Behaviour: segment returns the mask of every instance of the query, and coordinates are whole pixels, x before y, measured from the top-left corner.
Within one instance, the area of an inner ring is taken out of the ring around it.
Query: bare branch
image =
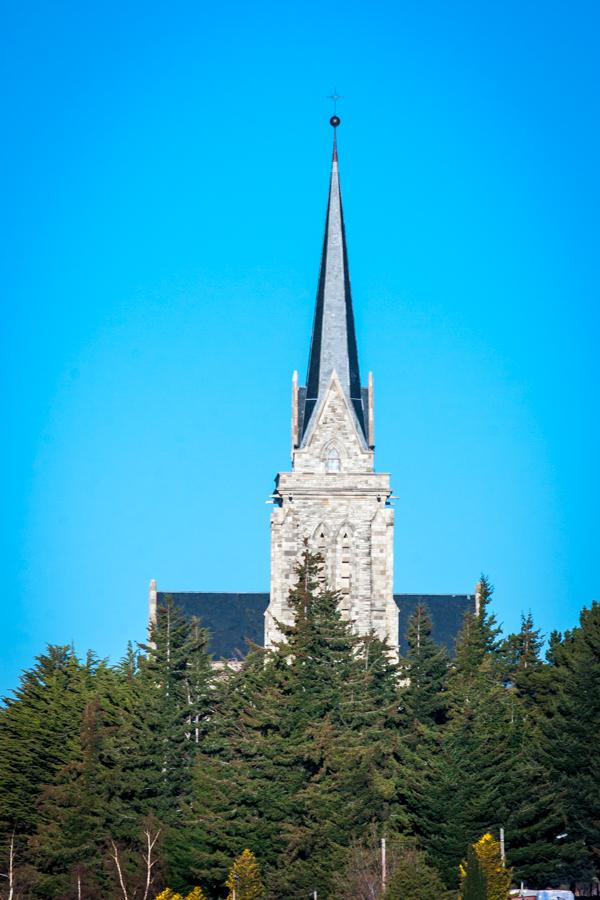
[[[152,852],[160,834],[161,829],[158,829],[153,837],[150,830],[148,829],[143,832],[146,838],[146,844],[147,850],[144,859],[146,863],[146,881],[143,900],[147,900],[152,881],[152,870],[157,861],[152,859]]]
[[[0,877],[5,878],[8,880],[9,891],[7,896],[7,900],[13,900],[14,896],[14,854],[15,832],[13,831],[9,847],[9,864],[8,873],[0,873]]]
[[[118,875],[123,898],[123,900],[129,900],[129,898],[123,876],[118,849],[113,839],[111,837],[111,844],[113,852],[109,854],[115,863]]]

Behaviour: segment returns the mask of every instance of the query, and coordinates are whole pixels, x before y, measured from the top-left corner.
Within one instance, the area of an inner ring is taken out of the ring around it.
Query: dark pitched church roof
[[[334,143],[329,195],[308,367],[306,388],[299,388],[298,439],[301,445],[317,402],[327,388],[333,371],[336,371],[343,389],[350,400],[363,434],[367,441],[366,422],[367,418],[361,386],[350,282],[345,230],[338,170],[336,130],[339,119],[335,118],[331,120],[334,127]]]
[[[451,655],[454,655],[455,640],[462,627],[466,612],[475,612],[475,595],[455,595],[395,594],[394,598],[399,609],[399,641],[400,653],[405,654],[408,648],[406,634],[408,621],[419,604],[426,606],[432,619],[432,637],[439,644],[446,646]]]
[[[181,607],[187,616],[197,616],[211,633],[210,649],[216,659],[232,659],[243,657],[247,651],[247,638],[259,645],[263,644],[264,614],[269,602],[269,593],[157,592],[157,604],[162,605],[169,594],[177,605]],[[401,654],[406,651],[406,630],[408,620],[418,604],[423,603],[429,610],[433,624],[432,635],[435,641],[446,646],[453,653],[455,639],[461,627],[466,611],[474,611],[475,601],[474,595],[435,595],[395,594],[394,598],[399,609],[399,641]]]

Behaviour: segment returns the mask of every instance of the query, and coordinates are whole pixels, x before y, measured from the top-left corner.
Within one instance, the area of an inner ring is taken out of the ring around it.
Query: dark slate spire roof
[[[366,441],[366,419],[361,388],[343,213],[339,180],[336,132],[340,121],[335,115],[330,121],[334,128],[333,152],[329,194],[315,312],[308,368],[306,388],[299,391],[299,440],[302,445],[311,416],[318,401],[328,386],[332,373],[336,371],[343,389],[350,400]]]

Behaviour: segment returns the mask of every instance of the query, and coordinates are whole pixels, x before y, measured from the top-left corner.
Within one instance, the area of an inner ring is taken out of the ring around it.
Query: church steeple
[[[299,390],[298,437],[301,447],[314,411],[328,387],[332,374],[336,372],[342,388],[353,408],[363,437],[367,442],[366,411],[366,392],[361,389],[344,222],[338,170],[337,131],[341,119],[335,115],[329,120],[334,130],[332,162],[327,212],[307,377],[306,388]]]
[[[361,387],[339,179],[336,136],[340,121],[335,112],[330,121],[334,129],[332,162],[328,203],[306,387],[299,387],[295,371],[292,380],[291,471],[276,474],[271,521],[271,585],[269,606],[265,614],[265,647],[275,647],[284,637],[285,627],[293,622],[293,611],[289,601],[289,590],[294,581],[298,560],[307,545],[321,555],[327,585],[338,593],[340,612],[358,635],[374,634],[388,641],[393,656],[398,645],[398,613],[393,594],[393,509],[386,503],[391,494],[390,475],[374,470],[373,383],[370,375],[367,389]]]

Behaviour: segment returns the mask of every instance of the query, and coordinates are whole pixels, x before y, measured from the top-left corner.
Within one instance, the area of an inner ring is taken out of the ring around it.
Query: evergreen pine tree
[[[521,629],[517,634],[508,636],[501,646],[501,664],[506,683],[521,707],[521,722],[518,744],[514,752],[512,770],[508,781],[512,798],[506,823],[507,855],[516,870],[517,880],[523,880],[531,887],[562,883],[581,849],[557,840],[556,836],[565,832],[564,816],[557,804],[551,775],[543,760],[541,724],[545,718],[553,715],[557,663],[562,653],[562,636],[555,633],[551,637],[547,664],[540,659],[541,638],[530,615],[522,616]]]
[[[531,611],[527,615],[521,614],[521,627],[518,633],[509,635],[501,644],[501,653],[505,657],[508,675],[513,680],[519,672],[538,668],[541,664],[540,652],[543,644],[543,639],[539,630],[535,628]]]
[[[383,896],[383,900],[436,900],[443,900],[450,897],[438,873],[429,863],[425,853],[417,848],[416,844],[411,839],[402,839],[397,843],[393,860],[393,872],[386,890]]]
[[[227,878],[226,885],[229,889],[228,900],[261,900],[265,895],[265,890],[261,878],[260,871],[255,855],[246,848],[239,857],[235,860]]]
[[[460,900],[487,900],[487,896],[485,875],[478,856],[475,849],[475,845],[471,844],[468,848],[466,863],[460,865],[460,879],[461,885],[460,896]]]
[[[396,800],[399,737],[396,672],[383,645],[372,636],[363,642],[354,636],[338,611],[339,597],[324,585],[320,559],[307,552],[298,570],[298,581],[289,598],[296,619],[291,626],[281,626],[286,640],[272,652],[256,651],[247,657],[241,672],[228,682],[226,702],[219,708],[197,766],[194,811],[196,820],[194,873],[211,890],[215,890],[227,853],[240,853],[251,835],[251,847],[262,859],[273,896],[286,897],[316,889],[324,892],[354,833],[365,829],[372,820],[395,822],[404,816]]]
[[[558,667],[554,711],[554,715],[542,720],[542,750],[545,764],[557,793],[558,805],[564,809],[568,844],[580,842],[585,846],[587,860],[581,859],[579,873],[575,871],[574,875],[589,873],[591,877],[600,878],[600,755],[597,750],[600,736],[600,603],[594,601],[590,607],[582,610],[579,624],[568,637],[561,663]]]
[[[518,750],[522,723],[521,709],[515,697],[505,686],[499,658],[498,627],[488,609],[492,590],[483,576],[479,588],[479,609],[473,614],[467,614],[464,626],[457,640],[457,652],[448,682],[449,720],[443,734],[441,752],[434,769],[433,794],[436,798],[441,826],[433,829],[428,836],[434,861],[449,887],[455,885],[457,867],[465,848],[481,834],[506,823],[513,800],[513,759]]]
[[[289,660],[284,711],[291,763],[304,772],[304,784],[296,794],[296,814],[283,826],[286,843],[277,872],[269,875],[270,888],[281,898],[316,889],[325,894],[334,870],[341,865],[352,837],[365,831],[372,821],[389,822],[392,827],[407,823],[396,801],[399,750],[395,667],[390,664],[385,647],[372,636],[362,643],[339,614],[340,595],[329,590],[323,580],[322,560],[307,550],[298,571],[298,583],[290,595],[290,603],[295,615],[294,625],[283,630],[287,641],[277,651]]]
[[[144,654],[140,659],[136,685],[134,716],[135,740],[131,749],[131,765],[140,781],[138,786],[140,810],[145,814],[152,813],[165,825],[177,821],[181,808],[181,798],[190,795],[191,768],[198,741],[198,729],[202,728],[210,707],[210,657],[207,650],[208,639],[205,631],[194,622],[190,623],[171,598],[167,596],[165,605],[158,608],[156,622],[151,624],[149,644],[140,646]]]
[[[12,844],[20,883],[39,886],[39,868],[32,843],[40,822],[40,803],[47,788],[56,783],[62,770],[72,759],[74,744],[81,730],[83,711],[92,695],[97,662],[91,653],[84,664],[78,660],[72,648],[49,646],[46,652],[38,657],[33,668],[22,675],[20,686],[13,697],[5,699],[0,715],[0,846],[3,850]]]
[[[164,605],[158,608],[156,621],[151,625],[148,645],[141,645],[142,654],[136,662],[131,651],[122,665],[122,673],[131,688],[124,698],[119,726],[107,751],[115,771],[115,802],[121,813],[120,820],[116,821],[113,836],[136,844],[144,819],[150,816],[163,833],[162,849],[167,876],[175,888],[188,884],[190,864],[186,831],[187,809],[192,793],[192,770],[212,709],[212,684],[214,679],[208,647],[208,634],[196,620],[188,620],[168,596]]]
[[[525,712],[520,747],[514,763],[513,799],[507,822],[507,856],[516,873],[517,880],[522,880],[532,887],[557,886],[570,879],[570,873],[581,872],[580,861],[586,857],[585,849],[581,841],[564,840],[568,835],[565,809],[558,791],[553,769],[551,747],[549,756],[544,735],[546,720],[551,721],[554,716],[565,647],[562,636],[553,632],[547,654],[547,663],[536,669],[534,693],[523,698]]]
[[[420,603],[408,622],[407,633],[408,652],[402,664],[402,674],[406,682],[401,696],[407,722],[416,721],[426,726],[434,727],[444,724],[446,717],[446,706],[445,685],[448,669],[448,657],[445,648],[436,644],[431,637],[432,623],[426,607]]]
[[[486,833],[474,844],[470,846],[466,865],[461,868],[461,900],[508,900],[512,874],[505,866],[501,856],[500,843],[492,837],[491,833]]]
[[[465,616],[463,626],[457,638],[456,644],[455,667],[461,674],[463,678],[469,674],[476,674],[479,667],[486,657],[498,660],[500,629],[497,624],[495,616],[489,609],[494,590],[487,577],[483,573],[477,586],[477,608],[474,613],[468,612]]]
[[[504,676],[506,683],[513,687],[528,710],[534,709],[537,696],[544,684],[542,672],[543,664],[540,653],[543,643],[543,638],[539,630],[535,628],[531,613],[521,616],[521,627],[518,633],[509,635],[501,644],[499,652]]]
[[[40,897],[62,897],[76,876],[84,880],[86,887],[85,897],[97,896],[102,890],[105,880],[103,848],[110,832],[110,814],[109,799],[101,762],[102,743],[106,724],[103,720],[100,700],[96,696],[87,702],[80,734],[71,741],[71,758],[57,774],[55,781],[43,790],[40,803],[37,833],[30,838],[30,847],[39,877],[38,889]]]
[[[305,778],[302,767],[292,764],[288,751],[287,734],[283,727],[284,687],[289,676],[289,665],[282,656],[252,647],[239,672],[224,672],[219,682],[215,713],[211,720],[194,769],[194,791],[187,839],[193,856],[192,869],[194,876],[213,894],[217,894],[227,875],[231,858],[240,854],[251,835],[253,848],[267,867],[275,867],[284,845],[281,825],[294,815],[294,796]]]
[[[535,714],[536,738],[530,745],[523,791],[517,796],[512,815],[509,857],[519,876],[538,886],[557,885],[575,880],[590,881],[600,875],[600,765],[593,735],[600,735],[600,604],[594,602],[590,608],[582,611],[579,626],[562,638],[555,634],[551,639],[542,691],[538,691]]]
[[[406,811],[412,832],[425,841],[431,833],[439,828],[439,809],[436,796],[431,791],[432,774],[436,768],[440,749],[441,731],[447,716],[447,697],[446,684],[449,662],[445,648],[436,645],[431,637],[432,623],[425,606],[419,605],[409,620],[407,630],[408,653],[401,663],[403,685],[400,696],[402,731],[403,765],[402,775],[398,782],[399,800]]]
[[[70,647],[49,646],[45,653],[36,658],[36,665],[22,674],[20,686],[13,697],[3,699],[4,706],[0,713],[0,831],[4,833],[30,834],[34,832],[37,824],[37,804],[44,786],[53,783],[56,774],[70,759],[72,741],[80,733],[83,711],[93,692],[94,659],[89,659],[86,664],[81,664]]]

